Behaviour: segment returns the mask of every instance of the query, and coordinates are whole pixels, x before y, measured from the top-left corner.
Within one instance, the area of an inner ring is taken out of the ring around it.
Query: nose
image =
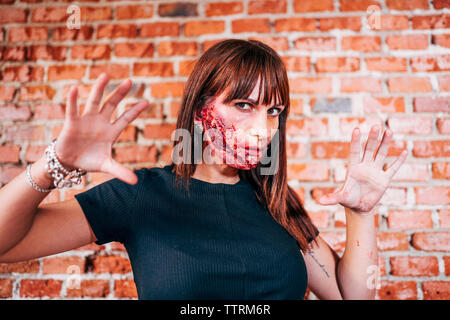
[[[267,116],[265,109],[263,112],[257,112],[252,120],[248,133],[250,136],[256,138],[258,141],[258,143],[266,141],[268,137],[268,133]]]

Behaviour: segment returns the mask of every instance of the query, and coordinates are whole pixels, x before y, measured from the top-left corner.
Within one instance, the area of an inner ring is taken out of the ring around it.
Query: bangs
[[[282,64],[281,60],[276,60],[268,53],[258,48],[251,48],[241,55],[235,56],[223,68],[219,69],[218,78],[223,78],[217,82],[224,84],[222,88],[219,88],[219,92],[228,91],[225,96],[224,103],[229,103],[235,99],[244,99],[249,98],[257,83],[259,77],[261,78],[259,88],[257,100],[259,104],[271,106],[273,100],[275,105],[281,104],[287,107],[289,99],[288,95],[289,93],[287,81],[283,75],[284,66]]]

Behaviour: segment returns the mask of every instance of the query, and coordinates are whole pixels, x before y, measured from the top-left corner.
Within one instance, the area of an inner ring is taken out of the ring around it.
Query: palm
[[[320,203],[326,205],[340,204],[357,212],[370,212],[378,203],[387,189],[392,178],[406,159],[406,154],[405,149],[402,153],[384,172],[383,167],[384,162],[392,135],[390,130],[386,131],[375,156],[375,149],[377,144],[378,132],[378,127],[372,127],[365,149],[363,159],[360,161],[360,143],[359,130],[354,130],[352,135],[350,161],[344,183],[341,187],[332,193],[324,196],[319,200]]]

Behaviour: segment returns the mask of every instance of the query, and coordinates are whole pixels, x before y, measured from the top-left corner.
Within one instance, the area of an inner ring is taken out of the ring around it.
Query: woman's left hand
[[[319,203],[323,205],[331,205],[340,204],[358,213],[362,213],[366,214],[372,211],[384,194],[392,178],[396,173],[404,162],[407,156],[407,150],[403,150],[399,157],[393,161],[386,171],[383,170],[383,165],[393,133],[388,128],[384,134],[379,148],[375,155],[379,131],[379,126],[373,126],[370,131],[367,143],[364,152],[362,160],[360,160],[360,132],[358,128],[353,129],[350,150],[350,159],[346,177],[343,185],[338,189],[332,193],[324,195],[319,199]]]

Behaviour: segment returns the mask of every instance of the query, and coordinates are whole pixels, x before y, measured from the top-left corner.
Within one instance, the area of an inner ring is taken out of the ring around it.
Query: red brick
[[[432,43],[442,47],[450,48],[450,34],[441,34],[437,35],[432,35]]]
[[[303,100],[300,98],[293,98],[292,100],[291,98],[290,113],[292,115],[302,115],[303,113]]]
[[[0,146],[0,163],[15,163],[19,162],[20,150],[20,146],[14,146],[11,145],[7,146]]]
[[[329,211],[327,210],[323,210],[319,211],[308,211],[308,215],[309,215],[312,221],[317,228],[327,228],[330,226]],[[304,202],[304,201],[305,200],[301,201]]]
[[[24,279],[20,281],[20,297],[37,298],[47,297],[52,298],[59,298],[61,294],[62,282],[61,280],[47,279]]]
[[[86,66],[82,65],[61,65],[59,66],[50,66],[48,70],[48,80],[50,81],[61,80],[69,80],[76,79],[81,80],[85,74],[86,70]]]
[[[20,65],[22,66],[15,66],[5,67],[3,71],[2,78],[3,81],[18,81],[22,82],[35,81],[42,81],[44,74],[44,67],[38,66]]]
[[[293,6],[294,8],[294,12],[299,13],[311,12],[328,11],[333,11],[334,7],[333,0],[323,0],[319,1],[311,0],[294,0]]]
[[[7,142],[22,141],[44,141],[46,135],[43,126],[37,125],[31,125],[17,125],[9,126],[5,128],[5,139]]]
[[[373,71],[392,72],[407,72],[407,63],[406,58],[392,57],[367,57],[366,62],[367,70]]]
[[[287,7],[286,0],[253,0],[248,3],[248,14],[253,14],[274,13],[286,13]]]
[[[393,178],[393,181],[405,181],[422,182],[426,182],[430,180],[431,176],[427,165],[422,163],[403,163],[402,165]]]
[[[12,100],[14,96],[16,89],[15,87],[11,86],[0,86],[0,100],[4,101],[2,102],[7,102]]]
[[[143,136],[144,134],[144,138],[149,139],[171,139],[171,137],[174,133],[176,128],[176,125],[172,123],[164,123],[162,124],[150,124],[145,126]]]
[[[329,244],[332,249],[339,253],[344,251],[346,242],[346,239],[345,232],[326,232],[322,231],[321,234],[322,238]]]
[[[373,125],[378,125],[379,127],[383,127],[381,119],[374,117],[347,117],[339,119],[339,123],[340,129],[342,135],[347,137],[351,137],[352,132],[355,127],[359,128],[362,135],[367,135]]]
[[[150,43],[140,43],[125,42],[121,43],[116,43],[114,46],[114,55],[118,57],[132,57],[145,58],[149,58],[154,56],[154,44]]]
[[[136,139],[136,133],[137,131],[135,126],[129,125],[123,130],[119,136],[116,141],[119,142],[126,141],[130,142],[133,141],[133,143]]]
[[[99,77],[101,73],[106,72],[112,80],[113,79],[125,79],[129,78],[130,75],[129,66],[128,64],[116,64],[110,63],[112,64],[97,65],[93,65],[91,66],[89,76],[90,74],[90,79],[95,79]]]
[[[376,294],[376,298],[380,300],[418,300],[417,293],[417,285],[415,281],[390,281],[382,280],[380,289],[377,290]]]
[[[423,50],[427,49],[429,44],[428,35],[391,35],[386,37],[386,43],[390,50]]]
[[[63,46],[38,45],[28,47],[27,56],[27,60],[54,60],[63,61],[67,58],[67,54],[68,48]]]
[[[433,2],[434,8],[439,10],[440,9],[450,8],[450,4],[449,0],[434,0]]]
[[[445,97],[441,98],[437,97],[438,98],[426,97],[416,97],[418,98],[414,98],[413,104],[414,110],[414,112],[448,112],[450,109],[450,99],[449,99]]]
[[[205,13],[206,17],[218,16],[231,15],[236,14],[243,13],[244,10],[242,2],[217,2],[215,3],[206,3],[205,6]]]
[[[375,51],[381,51],[381,38],[374,36],[344,36],[342,39],[342,50],[348,50],[368,52]]]
[[[11,279],[4,278],[0,279],[0,298],[11,298],[12,296],[12,294],[14,279]]]
[[[406,116],[408,117],[402,116],[404,117],[390,117],[387,122],[388,126],[393,132],[395,135],[396,133],[407,134],[428,135],[432,134],[433,129],[434,119],[430,117]]]
[[[347,29],[355,31],[360,31],[362,26],[361,19],[361,17],[356,16],[354,17],[333,17],[319,18],[319,27],[320,31],[327,31],[335,29]]]
[[[388,78],[388,87],[390,92],[428,92],[432,91],[431,83],[429,77],[397,77],[393,78]]]
[[[0,108],[0,120],[8,120],[12,121],[23,120],[29,120],[31,116],[31,112],[29,107],[28,106],[16,105],[1,105]]]
[[[32,16],[32,21],[35,22],[65,22],[69,16],[70,15],[66,12],[67,8],[68,7],[38,7],[33,9]],[[80,16],[81,18],[81,13]]]
[[[390,258],[391,274],[395,276],[435,276],[439,275],[439,270],[438,261],[437,257],[433,256],[397,256]]]
[[[97,39],[108,38],[112,39],[117,38],[136,38],[137,34],[137,26],[134,24],[105,24],[101,25],[98,25],[97,30]]]
[[[442,55],[440,56],[420,56],[412,57],[410,61],[412,71],[417,72],[421,72],[426,71],[424,72],[441,71],[450,71],[450,55]]]
[[[316,30],[316,20],[313,18],[294,17],[296,18],[284,18],[275,20],[274,24],[275,32],[282,32],[303,31],[309,31],[311,32]]]
[[[289,180],[293,179],[301,181],[329,181],[329,170],[327,164],[317,163],[289,163],[287,170],[288,178]]]
[[[86,21],[91,21],[110,20],[112,17],[112,7],[80,7],[81,11],[80,13],[81,19],[81,21],[85,22]]]
[[[43,119],[45,120],[50,119],[64,119],[64,114],[65,114],[64,110],[65,108],[63,104],[53,103],[45,103],[43,104],[39,104],[35,106],[34,119],[38,120]]]
[[[311,154],[313,158],[320,159],[331,159],[335,158],[346,159],[349,157],[350,143],[346,142],[337,142],[332,141],[328,142],[311,142]]]
[[[408,16],[404,15],[381,15],[379,18],[379,26],[377,26],[376,30],[404,30],[409,29],[409,21]],[[371,22],[373,18],[370,17],[372,16],[368,16],[367,19],[367,23],[373,23],[375,22]]]
[[[403,229],[426,228],[433,228],[433,223],[431,217],[431,210],[389,210],[387,219],[388,227],[392,229]]]
[[[448,276],[450,275],[450,256],[445,256],[443,257],[445,268],[445,275]]]
[[[294,40],[294,44],[295,48],[300,50],[315,51],[325,51],[336,50],[336,38],[334,37],[304,37],[300,38],[296,39],[298,40]]]
[[[379,112],[386,113],[405,113],[405,105],[403,97],[364,97],[364,113],[375,113]]]
[[[36,26],[34,27],[13,27],[9,29],[9,42],[13,42],[34,41],[43,41],[47,40],[48,32],[47,27],[42,27]]]
[[[375,78],[366,77],[362,78],[342,78],[340,82],[341,92],[365,92],[378,93],[382,91],[382,83],[380,78]]]
[[[99,280],[93,279],[91,280],[82,280],[80,284],[80,288],[72,287],[72,289],[69,285],[66,289],[66,297],[72,298],[95,297],[97,298],[102,297],[107,297],[109,293],[110,288],[109,280]]]
[[[56,41],[78,40],[79,41],[84,40],[88,40],[92,39],[94,31],[94,28],[91,26],[80,26],[80,29],[69,29],[65,26],[63,27],[58,27],[54,28],[53,33],[53,40]]]
[[[440,118],[436,120],[436,126],[440,134],[450,134],[450,117],[446,117],[448,118]]]
[[[2,60],[7,61],[21,61],[25,60],[26,56],[26,48],[23,46],[18,46],[16,47],[6,47],[4,50],[3,56]],[[0,54],[0,58],[1,60],[1,56]]]
[[[36,85],[34,86],[22,86],[20,89],[20,94],[19,99],[22,101],[47,100],[52,100],[56,92],[52,87],[44,85],[38,86],[40,85]]]
[[[296,159],[305,157],[307,153],[307,148],[304,143],[294,142],[287,142],[286,151],[288,160],[293,158]]]
[[[406,10],[425,9],[429,9],[428,2],[427,0],[386,0],[386,5],[389,9],[394,10]]]
[[[15,23],[26,22],[27,17],[28,13],[28,10],[24,9],[14,8],[3,8],[5,9],[0,9],[0,24],[5,25],[3,24],[11,23]]]
[[[340,11],[364,11],[366,12],[369,6],[378,6],[381,10],[381,6],[379,2],[380,1],[367,0],[340,0]]]
[[[360,70],[360,63],[359,58],[355,57],[318,57],[316,63],[316,71],[320,73],[321,72],[354,72]]]
[[[157,149],[155,145],[150,146],[146,146],[132,145],[133,146],[115,147],[114,150],[115,158],[118,162],[123,163],[131,163],[150,162],[155,163],[157,160]]]
[[[301,119],[288,119],[287,123],[286,134],[293,136],[324,136],[328,134],[328,118],[303,118]]]
[[[133,280],[115,280],[114,283],[114,296],[120,298],[137,298],[137,290],[135,284]]]
[[[432,166],[433,179],[450,179],[450,163],[448,162],[434,162],[433,161]]]
[[[174,75],[174,71],[172,62],[150,62],[146,63],[134,63],[133,67],[134,72],[132,73],[136,76],[153,76],[166,77],[170,77]]]
[[[421,16],[423,15],[412,16],[411,20],[413,29],[432,29],[449,28],[450,24],[450,15],[448,14],[440,14],[442,15],[437,15]]]
[[[253,32],[262,33],[269,33],[271,30],[270,22],[269,19],[263,18],[257,18],[253,19],[239,19],[233,20],[231,25],[232,27],[232,32],[235,33]]]
[[[408,238],[406,234],[402,232],[378,232],[377,235],[377,239],[378,249],[381,251],[408,251],[408,242],[409,244]]]
[[[187,21],[184,26],[184,35],[188,37],[199,36],[205,34],[219,34],[225,32],[225,25],[224,21]],[[234,25],[235,21],[232,21],[233,25]],[[234,26],[233,29],[234,31]]]
[[[307,93],[311,94],[316,93],[332,93],[332,82],[331,78],[325,78],[319,77],[313,78],[309,78],[303,77],[305,78],[296,78],[290,79],[290,88],[293,93]]]
[[[450,91],[450,76],[440,76],[439,78],[438,76],[438,81],[439,87],[441,91]]]
[[[445,281],[428,281],[422,283],[423,299],[426,300],[450,300],[450,286],[449,282]]]
[[[415,249],[419,250],[428,251],[450,251],[450,232],[434,232],[417,232],[412,235],[412,245]]]
[[[150,5],[130,5],[120,6],[116,7],[116,17],[118,20],[127,19],[132,19],[149,18],[153,17],[154,7],[155,6],[148,4]]]
[[[164,41],[159,43],[158,48],[158,53],[160,57],[167,56],[196,56],[198,53],[198,47],[196,42],[175,42],[171,41],[171,42]]]
[[[450,187],[442,186],[434,186],[432,187],[415,187],[414,189],[416,197],[416,204],[440,205],[450,205]]]
[[[177,22],[156,22],[154,23],[150,23],[142,24],[141,27],[140,33],[140,37],[148,37],[171,36],[179,36],[180,24]]]
[[[27,260],[29,261],[24,261],[12,263],[1,263],[0,266],[0,273],[4,274],[11,273],[24,273],[35,274],[39,272],[40,265],[38,260]]]
[[[154,83],[150,84],[151,90],[151,96],[155,98],[172,97],[181,97],[183,93],[184,89],[184,82],[165,82],[163,83]]]
[[[257,40],[266,44],[278,52],[285,51],[289,50],[289,43],[287,38],[285,37],[275,37],[257,36],[253,36],[248,38],[250,40]]]
[[[414,141],[412,153],[415,157],[423,158],[432,157],[450,157],[450,140],[434,140],[432,141]]]
[[[110,45],[76,45],[72,47],[72,59],[87,59],[91,60],[104,59],[110,59],[110,54],[111,50],[109,46]]]
[[[158,9],[158,13],[160,17],[181,17],[198,16],[197,8],[197,4],[195,3],[191,3],[177,2],[175,3],[159,4]]]
[[[120,256],[112,255],[106,256],[99,256],[95,257],[92,261],[93,270],[91,271],[94,273],[118,273],[122,274],[131,272],[131,265],[129,259],[124,258]]]
[[[62,256],[60,257],[43,258],[43,262],[42,273],[45,274],[80,274],[85,272],[86,261],[84,257],[76,256]]]

